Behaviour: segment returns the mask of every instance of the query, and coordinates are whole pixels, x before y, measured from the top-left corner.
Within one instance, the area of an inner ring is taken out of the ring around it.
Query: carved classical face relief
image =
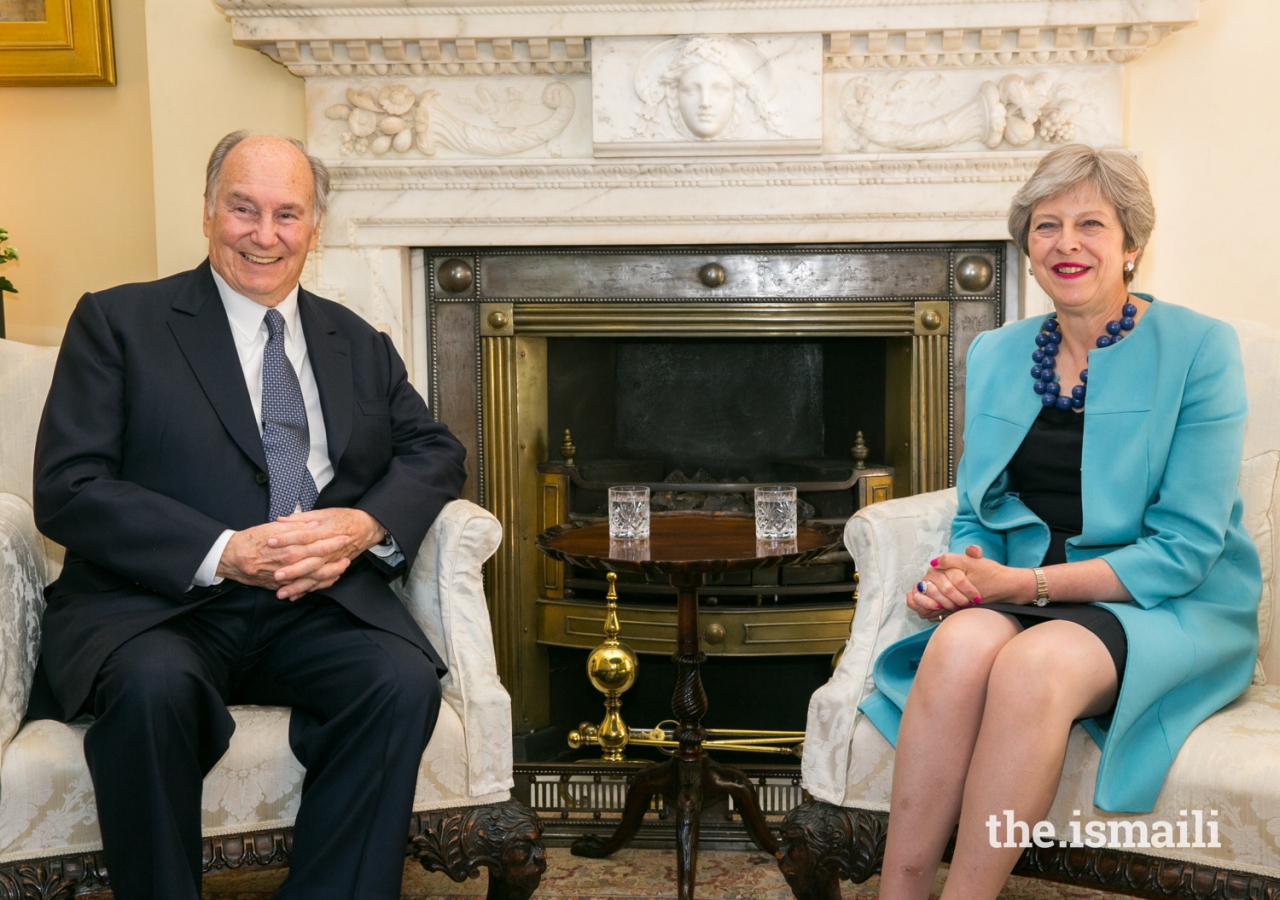
[[[789,137],[782,111],[774,108],[771,101],[779,89],[770,52],[780,57],[791,45],[781,49],[769,44],[768,53],[749,38],[726,35],[701,35],[660,41],[643,50],[627,44],[605,56],[605,66],[619,76],[631,60],[636,60],[629,72],[636,98],[643,102],[643,109],[634,108],[635,119],[630,137],[647,140],[687,142],[772,140]],[[815,94],[821,82],[816,70],[810,82]],[[785,60],[789,72],[799,67],[795,60]],[[805,59],[818,56],[816,44],[805,55]],[[611,128],[616,127],[609,117],[601,116],[600,121]],[[601,72],[601,90],[609,90]]]
[[[709,62],[703,62],[685,72],[678,85],[678,104],[683,121],[690,131],[699,138],[712,138],[721,134],[729,123],[734,111],[736,86],[732,77],[722,68]]]

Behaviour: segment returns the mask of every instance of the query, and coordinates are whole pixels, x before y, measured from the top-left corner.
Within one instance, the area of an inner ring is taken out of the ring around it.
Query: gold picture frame
[[[0,87],[32,86],[115,85],[115,68],[111,24],[110,0],[44,0],[44,20],[0,21]]]

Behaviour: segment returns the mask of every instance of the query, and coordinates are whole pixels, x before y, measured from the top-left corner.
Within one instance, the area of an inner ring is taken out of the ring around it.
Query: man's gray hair
[[[1095,149],[1084,144],[1074,143],[1055,149],[1043,158],[1030,178],[1014,195],[1008,217],[1009,234],[1022,253],[1027,255],[1031,219],[1036,206],[1086,183],[1092,185],[1099,195],[1114,207],[1124,233],[1126,250],[1139,250],[1139,261],[1155,225],[1155,209],[1146,175],[1130,152],[1117,148]],[[1124,272],[1125,283],[1132,281],[1134,272]]]
[[[222,166],[231,150],[245,139],[253,136],[252,132],[245,130],[238,130],[225,135],[215,146],[207,163],[205,197],[207,215],[213,215]],[[297,149],[308,162],[313,176],[313,224],[318,223],[322,215],[326,212],[330,187],[330,174],[325,164],[318,158],[309,154],[301,141],[291,137],[280,137]]]

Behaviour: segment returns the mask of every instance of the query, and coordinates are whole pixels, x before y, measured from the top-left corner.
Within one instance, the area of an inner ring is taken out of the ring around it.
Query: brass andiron
[[[605,696],[606,716],[599,726],[584,722],[568,735],[568,745],[575,750],[586,745],[599,745],[602,749],[602,760],[610,762],[625,762],[624,750],[630,745],[653,747],[670,756],[680,744],[675,738],[677,723],[668,719],[651,729],[629,728],[622,719],[620,696],[634,685],[637,675],[638,661],[635,653],[617,639],[620,629],[617,614],[616,574],[609,571],[606,575],[608,586],[606,597],[607,609],[604,630],[606,638],[587,658],[587,675],[593,686]],[[731,729],[705,729],[704,748],[802,757],[804,732]]]
[[[616,573],[610,572],[605,575],[608,583],[606,616],[604,630],[606,638],[589,656],[587,662],[587,675],[593,686],[605,696],[606,716],[598,727],[584,723],[568,737],[569,747],[576,749],[587,744],[598,744],[602,749],[602,759],[611,762],[624,762],[624,751],[630,740],[630,731],[620,715],[621,694],[630,689],[636,680],[638,663],[636,653],[616,639],[620,630],[617,613]]]

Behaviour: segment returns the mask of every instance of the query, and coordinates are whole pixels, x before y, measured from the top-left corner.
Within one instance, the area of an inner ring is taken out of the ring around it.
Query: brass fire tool
[[[620,628],[617,616],[616,573],[606,573],[608,588],[606,596],[607,608],[604,630],[606,638],[587,658],[587,675],[593,686],[605,696],[606,716],[599,726],[584,722],[568,735],[568,745],[575,750],[585,745],[599,745],[602,749],[602,759],[609,762],[625,761],[624,750],[629,745],[656,747],[671,756],[680,744],[673,736],[678,723],[667,719],[651,729],[629,728],[620,716],[621,694],[633,686],[637,677],[638,661],[635,653],[617,638]],[[803,756],[804,732],[708,728],[702,747],[724,750]]]
[[[621,695],[633,685],[636,679],[638,662],[636,655],[630,648],[618,641],[619,626],[617,612],[616,573],[610,572],[605,575],[608,581],[607,608],[604,632],[607,639],[588,656],[586,673],[594,688],[605,695],[606,716],[599,726],[581,723],[579,730],[571,732],[568,738],[569,747],[576,749],[585,744],[597,744],[601,746],[603,760],[611,762],[624,762],[624,751],[632,737],[620,714]]]

